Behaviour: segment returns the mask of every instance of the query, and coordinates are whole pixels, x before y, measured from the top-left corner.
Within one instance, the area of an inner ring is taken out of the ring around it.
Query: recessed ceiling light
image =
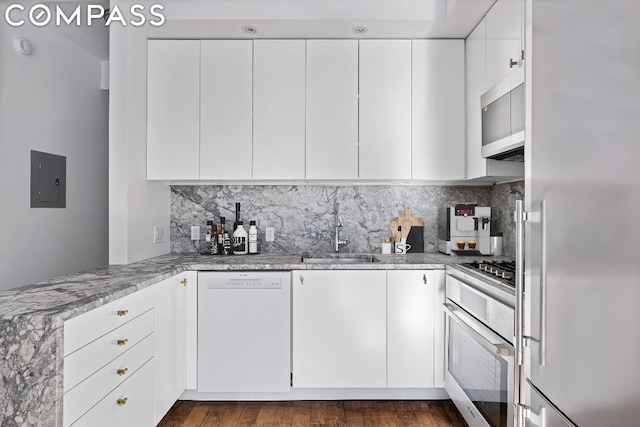
[[[255,34],[259,31],[258,30],[256,27],[248,25],[246,25],[242,27],[242,30],[246,33],[251,34]]]
[[[368,30],[368,28],[363,26],[355,26],[357,27],[353,27],[353,29],[352,29],[355,34],[363,34],[367,32]]]

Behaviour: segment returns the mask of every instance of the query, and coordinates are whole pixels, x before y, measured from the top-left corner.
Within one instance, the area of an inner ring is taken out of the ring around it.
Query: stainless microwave
[[[520,68],[486,92],[481,97],[482,125],[482,142],[481,153],[484,158],[500,160],[524,161],[525,123],[525,101],[524,66]]]

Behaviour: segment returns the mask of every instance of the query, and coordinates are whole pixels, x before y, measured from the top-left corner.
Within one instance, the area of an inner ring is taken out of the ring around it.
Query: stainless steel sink
[[[379,260],[373,256],[369,255],[340,254],[315,255],[306,254],[301,256],[301,262],[306,263],[326,264],[345,263],[350,264],[379,262]]]

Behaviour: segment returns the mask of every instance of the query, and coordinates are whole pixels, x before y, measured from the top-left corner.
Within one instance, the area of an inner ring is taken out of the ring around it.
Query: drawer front
[[[84,346],[103,335],[113,330],[139,316],[152,308],[154,304],[154,286],[149,287],[104,305],[74,318],[65,321],[64,326],[64,354],[65,356]]]
[[[73,424],[72,427],[153,427],[154,423],[154,360],[150,359],[144,366],[134,373],[118,387],[110,393],[88,412]]]
[[[95,405],[111,391],[128,379],[149,360],[154,356],[154,334],[146,337],[139,343],[92,375],[72,389],[64,394],[63,414],[65,427],[69,426]]]
[[[103,336],[64,358],[64,389],[65,393],[110,362],[127,351],[152,333],[154,329],[154,310],[150,310],[140,316]]]

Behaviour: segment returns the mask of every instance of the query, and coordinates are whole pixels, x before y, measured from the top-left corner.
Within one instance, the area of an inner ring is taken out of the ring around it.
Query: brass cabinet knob
[[[117,399],[116,404],[121,407],[122,406],[126,404],[128,400],[128,398],[124,397],[126,398],[121,398]]]
[[[122,376],[126,374],[128,372],[128,368],[121,368],[123,369],[118,369],[116,372],[118,376]]]
[[[423,274],[423,282],[426,286],[427,283],[427,279],[426,274],[427,273]]]
[[[117,340],[117,345],[119,346],[123,346],[127,344],[128,343],[128,339],[119,339],[121,340]]]
[[[181,279],[180,284],[181,284],[186,287],[187,285],[187,280],[186,278],[182,280]]]
[[[299,281],[300,279],[300,284],[303,285],[304,285],[304,278],[301,274],[300,277]]]
[[[127,315],[129,311],[127,310],[118,310],[117,313],[117,315],[123,317],[121,316],[125,316]]]

